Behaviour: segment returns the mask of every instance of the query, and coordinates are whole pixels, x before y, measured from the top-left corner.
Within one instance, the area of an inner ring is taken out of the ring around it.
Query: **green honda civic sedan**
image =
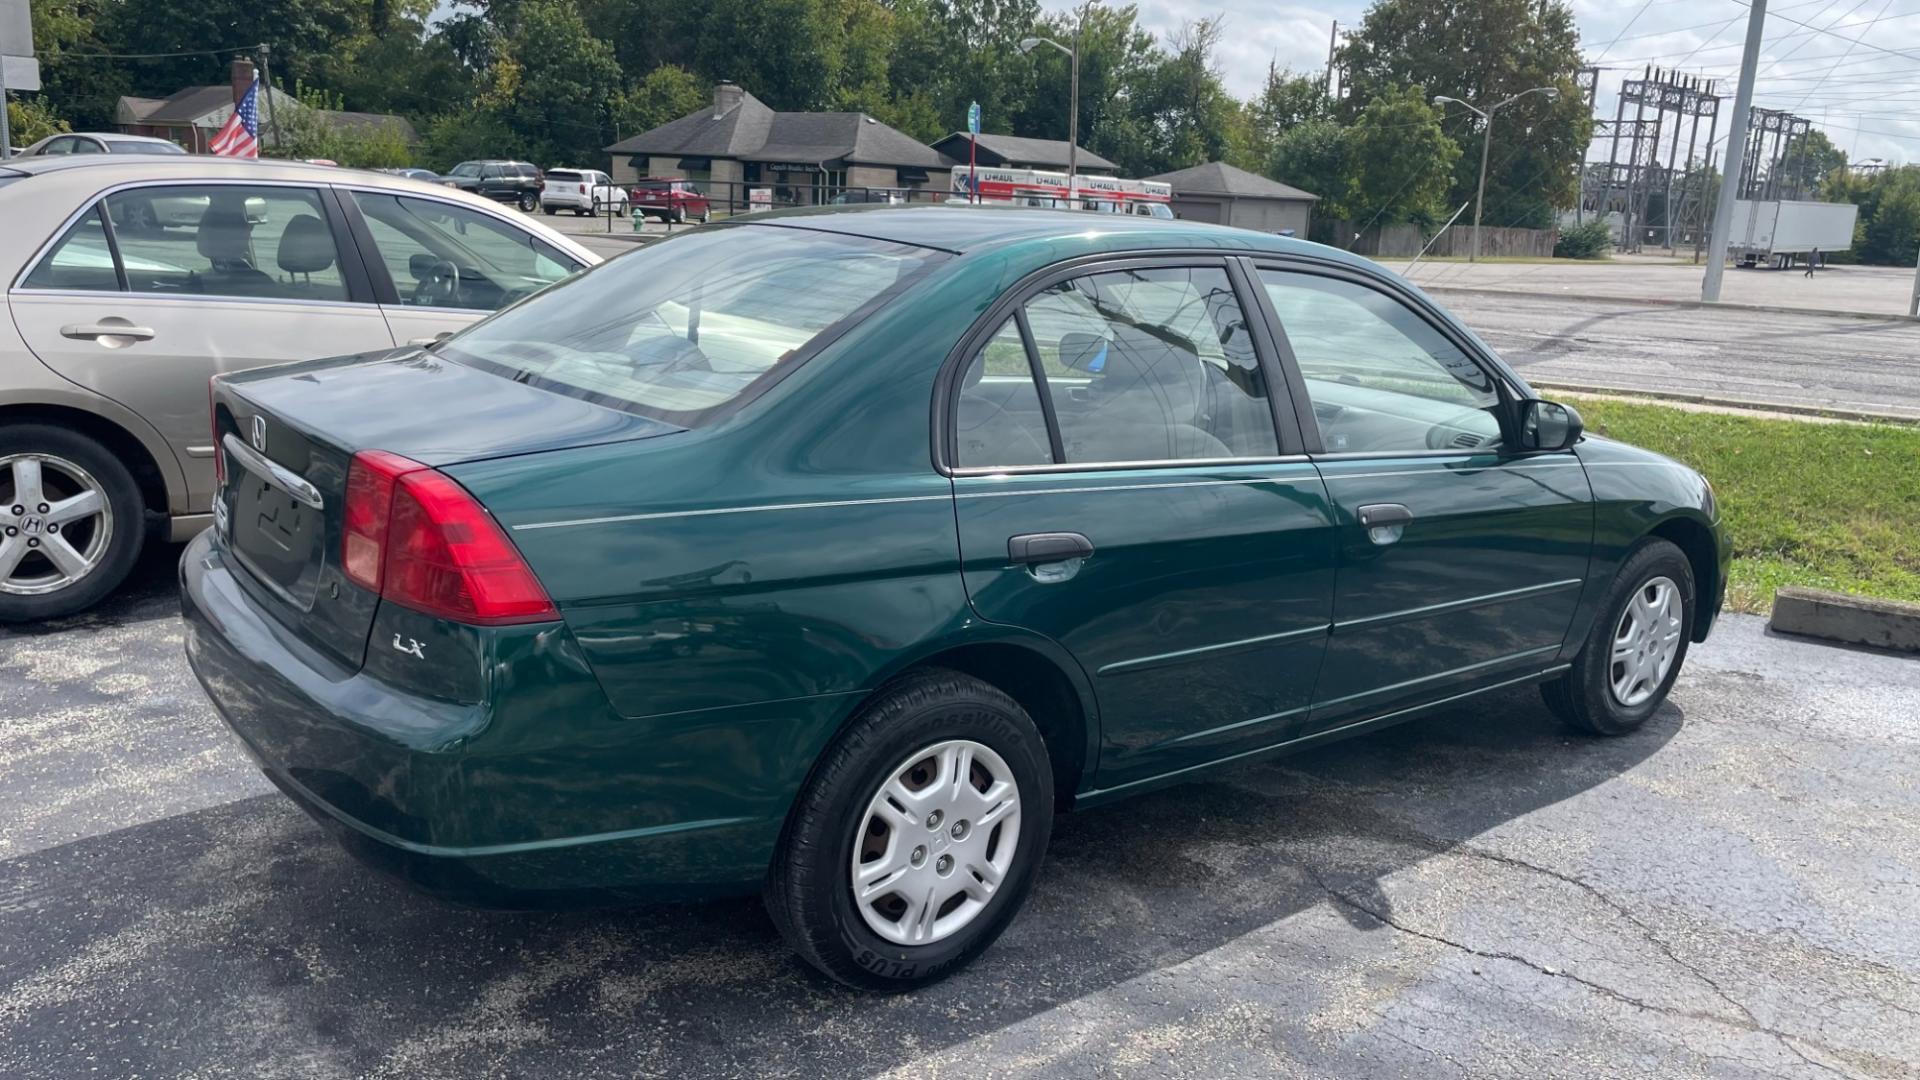
[[[435,345],[222,376],[211,387],[218,470],[215,524],[186,550],[181,570],[189,660],[220,712],[271,780],[366,859],[442,896],[515,906],[700,897],[757,890],[796,951],[832,978],[870,988],[907,988],[948,974],[983,951],[1012,920],[1039,873],[1055,814],[1202,775],[1202,770],[1359,734],[1500,688],[1538,683],[1548,709],[1589,733],[1623,734],[1648,721],[1721,606],[1729,549],[1708,482],[1677,462],[1584,433],[1574,409],[1542,400],[1482,342],[1415,288],[1370,262],[1315,244],[1213,226],[1051,211],[936,206],[810,210],[694,229],[577,275]]]

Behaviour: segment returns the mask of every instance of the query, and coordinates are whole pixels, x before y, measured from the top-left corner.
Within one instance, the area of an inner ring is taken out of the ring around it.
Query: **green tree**
[[[516,5],[514,25],[506,40],[508,58],[495,66],[511,65],[511,78],[502,84],[507,119],[542,164],[582,164],[602,160],[602,148],[611,141],[611,109],[623,75],[610,45],[593,35],[572,0],[522,0]]]
[[[1338,219],[1350,216],[1345,203],[1350,181],[1347,129],[1329,120],[1309,120],[1291,127],[1278,137],[1264,169],[1272,178],[1321,197],[1315,208],[1314,218]]]
[[[712,101],[711,89],[705,81],[683,68],[670,64],[656,67],[639,81],[616,96],[614,114],[618,137],[622,138],[643,132],[688,115]]]
[[[1348,178],[1343,200],[1361,228],[1412,220],[1426,225],[1444,220],[1449,212],[1448,193],[1462,149],[1442,129],[1439,110],[1428,102],[1421,88],[1389,86],[1369,102],[1346,134]]]
[[[8,99],[6,105],[8,114],[9,134],[13,144],[24,147],[50,135],[73,130],[70,124],[53,113],[43,97]]]
[[[1214,56],[1222,27],[1217,17],[1192,22],[1170,38],[1169,49],[1128,93],[1127,100],[1136,122],[1147,134],[1147,157],[1120,161],[1134,175],[1146,175],[1188,167],[1226,157],[1238,106],[1223,87]]]
[[[1234,164],[1258,172],[1267,168],[1282,137],[1299,126],[1331,118],[1333,102],[1325,94],[1325,82],[1321,76],[1294,73],[1270,63],[1265,82],[1259,95],[1244,104]]]
[[[1339,52],[1351,92],[1345,103],[1349,115],[1389,86],[1414,87],[1425,97],[1448,95],[1485,108],[1534,87],[1551,86],[1559,90],[1557,101],[1533,94],[1498,112],[1492,139],[1485,208],[1487,225],[1549,227],[1556,207],[1571,206],[1578,194],[1576,169],[1590,141],[1592,124],[1586,104],[1571,80],[1582,61],[1572,10],[1561,0],[1477,0],[1469,5],[1452,0],[1377,0]],[[1479,153],[1459,157],[1446,201],[1454,205],[1473,196],[1479,174]],[[1448,129],[1463,143],[1477,142],[1480,121],[1462,108],[1449,115]]]
[[[400,130],[391,126],[341,126],[325,112],[341,110],[343,102],[338,93],[297,85],[295,96],[299,104],[279,110],[277,131],[268,139],[269,151],[273,157],[332,160],[343,166],[367,168],[390,168],[411,165],[415,154]]]
[[[1778,189],[1783,197],[1818,199],[1822,197],[1822,189],[1837,170],[1845,170],[1849,161],[1846,152],[1835,146],[1821,130],[1810,129],[1803,141],[1797,141],[1781,165]]]

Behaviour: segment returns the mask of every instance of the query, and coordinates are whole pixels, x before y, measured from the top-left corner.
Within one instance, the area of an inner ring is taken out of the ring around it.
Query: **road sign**
[[[34,55],[28,0],[0,0],[0,88],[28,92],[41,90],[39,65]]]
[[[981,129],[981,111],[978,102],[971,102],[968,110],[967,119],[969,134],[978,135]]]

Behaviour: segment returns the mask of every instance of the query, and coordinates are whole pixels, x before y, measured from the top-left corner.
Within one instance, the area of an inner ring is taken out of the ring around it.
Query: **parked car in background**
[[[162,138],[114,133],[88,133],[63,133],[45,137],[23,150],[17,152],[17,156],[29,157],[83,154],[147,154],[186,155],[187,151],[174,142]]]
[[[642,179],[632,187],[630,193],[632,207],[642,215],[676,223],[691,220],[704,223],[710,219],[710,205],[708,197],[691,182],[680,179]]]
[[[221,714],[273,782],[362,856],[442,894],[538,908],[588,887],[627,897],[759,893],[791,946],[829,976],[860,987],[900,990],[948,975],[984,950],[1013,919],[1042,865],[1055,812],[1183,781],[1205,768],[1319,744],[1517,685],[1540,685],[1553,712],[1587,733],[1624,734],[1648,722],[1722,603],[1730,546],[1706,480],[1674,460],[1584,433],[1575,410],[1546,400],[1431,299],[1377,263],[1336,249],[1236,229],[1083,213],[940,207],[771,213],[671,237],[580,275],[427,349],[219,377],[210,397],[225,477],[211,528],[181,561],[187,658]]]
[[[538,207],[543,184],[540,170],[530,163],[505,160],[477,160],[461,162],[439,179],[442,184],[516,206],[522,211],[531,212]]]
[[[184,540],[207,524],[216,462],[204,415],[210,377],[255,366],[391,347],[453,331],[598,259],[566,237],[477,197],[367,172],[280,162],[179,155],[165,159],[38,156],[0,163],[0,278],[7,290],[0,326],[0,623],[80,611],[113,590],[134,563],[154,522],[158,539]]]
[[[401,168],[385,168],[373,170],[386,174],[429,183],[439,183],[442,179],[440,175],[430,170],[422,168],[405,167]]]
[[[610,210],[623,216],[627,214],[630,200],[626,190],[615,185],[608,173],[595,170],[575,169],[550,169],[544,173],[544,185],[541,195],[541,208],[550,215],[564,209],[573,211],[576,215],[599,214]]]

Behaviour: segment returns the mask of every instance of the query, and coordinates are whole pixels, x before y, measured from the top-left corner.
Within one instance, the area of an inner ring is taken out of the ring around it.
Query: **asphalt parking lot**
[[[786,952],[756,902],[559,915],[476,912],[420,898],[362,868],[251,771],[214,718],[183,663],[171,585],[173,547],[152,553],[131,592],[96,613],[0,639],[0,1077],[674,1077],[1539,1076],[1890,1077],[1920,1073],[1920,662],[1770,637],[1757,619],[1733,617],[1692,658],[1670,704],[1637,736],[1599,741],[1561,732],[1528,690],[1383,733],[1062,819],[1030,908],[978,966],[913,997],[865,997],[825,984]]]

